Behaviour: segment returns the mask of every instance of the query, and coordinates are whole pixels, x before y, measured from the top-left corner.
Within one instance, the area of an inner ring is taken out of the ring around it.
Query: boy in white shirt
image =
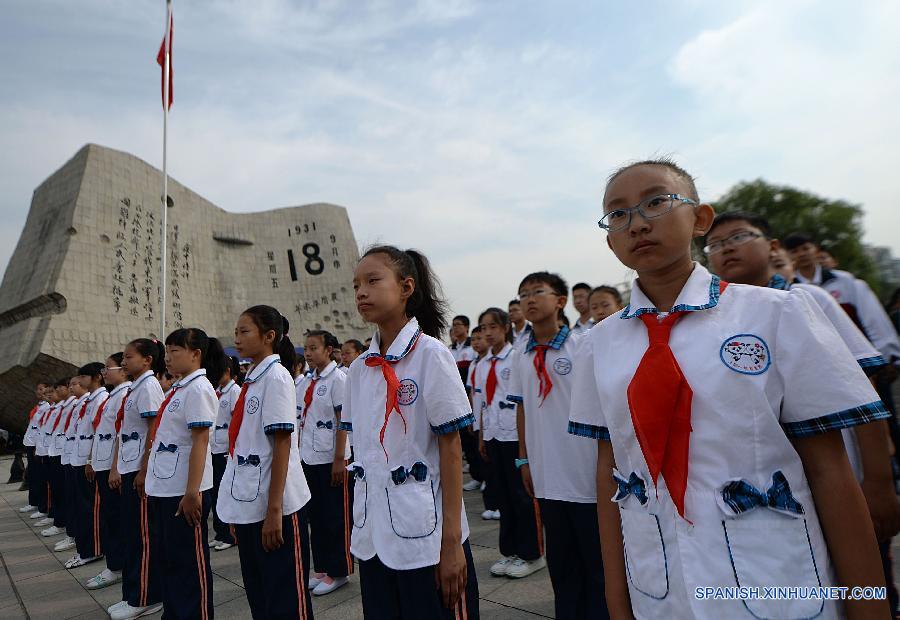
[[[572,287],[572,297],[574,306],[579,315],[571,329],[574,335],[582,335],[594,325],[594,319],[592,318],[589,299],[591,294],[592,288],[589,284],[583,282],[579,282]]]

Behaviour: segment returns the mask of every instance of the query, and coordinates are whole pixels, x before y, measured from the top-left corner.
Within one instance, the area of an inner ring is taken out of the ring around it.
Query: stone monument
[[[161,171],[130,154],[89,143],[35,190],[26,224],[0,285],[0,427],[19,432],[25,429],[25,417],[33,402],[33,383],[39,379],[54,380],[91,361],[101,361],[136,337],[166,337],[159,333]],[[355,310],[352,274],[359,252],[345,207],[321,203],[248,213],[229,213],[170,178],[167,248],[166,330],[196,325],[230,346],[235,322],[243,308],[262,303],[275,306],[290,320],[292,340],[301,342],[306,329],[328,329],[340,339],[367,337],[369,331]]]

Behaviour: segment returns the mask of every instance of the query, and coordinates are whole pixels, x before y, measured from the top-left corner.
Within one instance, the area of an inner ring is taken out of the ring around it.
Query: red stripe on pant
[[[296,582],[298,599],[298,609],[301,620],[306,620],[307,616],[306,597],[305,593],[306,585],[304,577],[304,571],[301,550],[301,542],[298,518],[298,511],[292,515],[293,538],[295,561]]]

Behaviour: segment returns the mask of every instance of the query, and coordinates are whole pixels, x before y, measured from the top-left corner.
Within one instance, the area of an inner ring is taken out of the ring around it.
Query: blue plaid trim
[[[867,377],[871,377],[883,369],[887,365],[887,361],[880,355],[874,357],[859,359],[858,363],[865,373]]]
[[[805,514],[805,510],[792,494],[789,484],[781,469],[773,473],[771,486],[764,493],[745,480],[730,481],[722,490],[723,501],[730,507],[735,514],[740,514],[758,507],[766,507],[794,513],[800,515]]]
[[[341,421],[339,424],[338,430],[344,431],[351,432],[353,431],[352,424],[351,422],[347,422]]]
[[[720,278],[713,274],[711,277],[708,302],[702,305],[696,305],[680,304],[673,307],[669,313],[704,310],[712,308],[718,304],[720,297]],[[629,304],[622,313],[620,319],[630,319],[647,313],[659,314],[659,310],[654,307],[639,308],[634,313],[630,314],[631,310],[631,304]]]
[[[461,429],[471,425],[475,422],[475,416],[471,413],[469,413],[464,416],[439,425],[440,426],[431,426],[433,432],[438,435],[444,435]]]
[[[551,349],[558,350],[562,347],[571,332],[570,328],[564,325],[548,343],[548,345]],[[525,353],[531,353],[538,344],[534,336],[534,332],[531,331],[528,344],[526,346]]]
[[[191,422],[187,424],[187,428],[207,428],[212,427],[213,423],[209,421],[203,421],[199,422]]]
[[[779,290],[785,290],[785,291],[790,289],[790,283],[788,283],[784,277],[776,273],[772,277],[767,284],[767,287]]]
[[[577,436],[610,441],[610,435],[607,427],[597,426],[588,424],[569,421],[568,426],[568,433]]]
[[[476,388],[475,387],[474,392],[479,394],[483,392],[482,391],[480,388]]]
[[[141,418],[152,418],[157,416],[157,411],[150,411],[148,412],[142,412],[140,415]]]
[[[887,411],[883,403],[879,400],[861,406],[812,419],[798,422],[789,422],[782,425],[787,437],[805,437],[812,436],[826,432],[868,423],[888,418],[892,415]]]
[[[264,431],[266,435],[272,434],[276,432],[282,431],[286,431],[293,432],[295,425],[292,423],[274,423],[276,424],[271,424],[264,427]]]
[[[520,404],[524,404],[524,400],[522,396],[511,395],[507,395],[506,400],[512,402]]]

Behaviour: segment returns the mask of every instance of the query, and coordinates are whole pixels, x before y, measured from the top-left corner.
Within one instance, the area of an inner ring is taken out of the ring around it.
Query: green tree
[[[861,222],[863,211],[861,206],[842,200],[831,200],[787,186],[775,186],[760,179],[755,181],[738,183],[713,205],[717,213],[729,211],[745,211],[761,215],[768,220],[775,236],[781,238],[793,232],[804,232],[829,249],[838,262],[840,267],[867,281],[877,293],[882,288],[874,264],[861,247],[863,232]]]

